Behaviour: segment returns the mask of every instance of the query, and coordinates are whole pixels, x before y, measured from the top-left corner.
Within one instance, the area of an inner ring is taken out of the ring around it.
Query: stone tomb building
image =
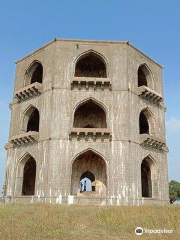
[[[73,40],[55,39],[48,44],[16,62],[16,72],[13,101],[10,105],[11,113],[11,119],[9,141],[5,146],[7,150],[7,163],[5,185],[5,202],[50,202],[76,204],[103,204],[126,205],[169,204],[168,185],[166,136],[165,127],[165,110],[163,98],[162,67],[128,42]]]

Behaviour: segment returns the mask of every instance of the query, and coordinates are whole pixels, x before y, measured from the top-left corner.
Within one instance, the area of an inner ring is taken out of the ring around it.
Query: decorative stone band
[[[15,136],[14,137],[10,139],[10,143],[16,146],[19,146],[28,144],[32,143],[37,142],[39,137],[39,133],[34,131],[30,131],[26,133],[25,133]]]
[[[169,151],[164,141],[158,138],[148,134],[141,134],[140,137],[140,145],[144,145],[145,146],[154,148],[165,151],[166,152],[168,152]]]
[[[101,78],[85,77],[74,77],[71,83],[71,89],[86,89],[84,90],[94,89],[92,90],[99,89],[104,90],[106,89],[111,90],[111,83],[110,78]]]
[[[69,135],[70,140],[75,140],[73,139],[79,140],[92,141],[103,142],[107,142],[111,141],[111,137],[110,130],[106,128],[73,128],[71,131],[71,133]]]
[[[29,85],[21,89],[15,93],[15,97],[17,98],[19,102],[32,97],[35,96],[36,96],[42,92],[42,84],[37,82],[34,83]]]
[[[145,86],[140,86],[142,87],[138,87],[137,94],[142,97],[146,99],[155,103],[159,103],[162,102],[163,99],[161,95],[156,92]]]

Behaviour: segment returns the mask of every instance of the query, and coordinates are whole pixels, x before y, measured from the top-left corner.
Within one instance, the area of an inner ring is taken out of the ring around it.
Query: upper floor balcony
[[[69,135],[70,139],[71,140],[75,139],[79,140],[92,141],[103,142],[107,142],[111,141],[111,134],[109,129],[105,128],[72,128],[72,129]]]
[[[140,137],[140,145],[141,145],[157,149],[162,150],[166,152],[168,152],[168,148],[166,146],[165,140],[164,142],[163,140],[151,135],[147,134],[141,134]]]
[[[28,144],[33,143],[38,141],[39,137],[39,133],[35,131],[31,131],[21,134],[17,135],[10,139],[10,143],[15,146],[19,146]]]
[[[93,50],[90,50],[86,52],[81,54],[80,54],[76,61],[75,66],[74,78],[72,79],[71,83],[71,87],[72,89],[83,90],[99,90],[97,89],[103,90],[108,89],[106,90],[111,90],[111,82],[109,77],[108,79],[108,66],[107,61],[104,56],[103,56],[99,53]]]
[[[106,90],[111,90],[111,83],[110,78],[105,78],[89,77],[74,77],[71,83],[71,89],[86,90],[95,90],[99,89],[103,90],[108,89]]]
[[[35,96],[39,96],[37,95],[41,94],[42,90],[42,83],[36,82],[34,83],[33,83],[21,89],[15,93],[15,99],[16,97],[19,102],[20,102]]]
[[[140,96],[145,99],[157,104],[161,102],[162,102],[163,99],[161,95],[147,87],[148,86],[139,86],[137,92],[138,96]]]

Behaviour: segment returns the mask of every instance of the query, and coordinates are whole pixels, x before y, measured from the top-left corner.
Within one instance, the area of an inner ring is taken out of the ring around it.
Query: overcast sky
[[[15,71],[15,61],[25,56],[55,38],[76,39],[84,39],[130,41],[134,45],[156,61],[165,67],[163,71],[164,80],[165,102],[167,109],[166,116],[167,144],[170,150],[168,155],[169,179],[180,181],[180,155],[179,151],[180,147],[180,0],[171,1],[153,0],[149,1],[141,0],[136,1],[132,0],[125,1],[119,0],[65,0],[55,0],[7,1],[1,0],[0,3],[0,115],[0,190],[4,182],[4,178],[6,159],[6,152],[4,149],[4,145],[8,140],[10,116],[10,112],[8,105],[12,100]]]

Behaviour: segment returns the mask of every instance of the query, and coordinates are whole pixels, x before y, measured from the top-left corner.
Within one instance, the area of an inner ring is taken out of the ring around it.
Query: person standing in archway
[[[84,182],[84,191],[86,191],[86,179]]]

